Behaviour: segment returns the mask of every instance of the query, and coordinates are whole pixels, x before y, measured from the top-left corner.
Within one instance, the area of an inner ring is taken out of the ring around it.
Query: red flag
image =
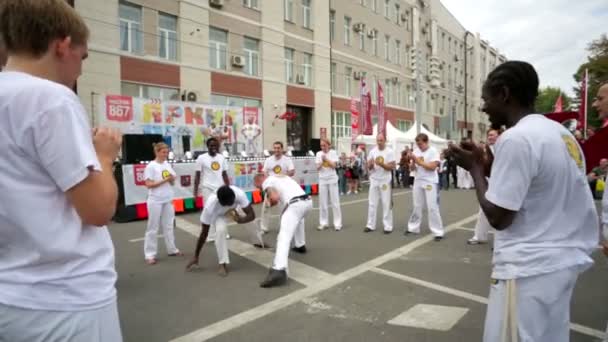
[[[359,129],[358,121],[359,119],[358,104],[356,99],[352,98],[351,100],[351,104],[350,108],[351,112],[351,137],[353,141],[355,140],[359,133]]]
[[[588,75],[588,71],[586,68],[585,71],[582,82],[581,88],[581,92],[580,96],[581,102],[579,108],[579,116],[578,118],[579,124],[583,129],[583,133],[586,139],[587,123],[587,97]]]
[[[361,133],[365,135],[373,135],[373,129],[371,113],[371,95],[364,78],[362,78],[361,83],[360,92],[360,96],[361,100],[360,102],[361,110],[358,112],[363,116],[362,129]]]
[[[385,100],[382,87],[380,81],[377,81],[377,105],[378,127],[378,134],[382,133],[387,140],[386,134],[386,130],[387,118],[385,111]]]
[[[563,110],[562,97],[560,92],[559,96],[556,101],[554,105],[554,112],[562,112]]]

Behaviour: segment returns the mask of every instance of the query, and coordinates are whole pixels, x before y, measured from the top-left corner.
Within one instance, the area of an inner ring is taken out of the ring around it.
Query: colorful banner
[[[148,193],[143,176],[146,164],[134,164],[132,165],[122,165],[125,206],[146,202]],[[264,159],[257,158],[248,160],[233,160],[228,162],[228,173],[232,184],[239,187],[246,192],[254,190],[254,176],[259,173],[263,172]],[[174,199],[193,198],[194,178],[197,169],[195,163],[174,163],[172,165],[177,174],[175,185],[173,186],[174,192]],[[318,183],[318,172],[316,168],[314,157],[293,158],[296,173],[292,178],[302,185],[310,185]]]
[[[387,141],[388,138],[386,135],[386,130],[387,118],[385,110],[385,100],[382,86],[380,81],[377,81],[377,105],[376,110],[377,108],[378,126],[378,134],[382,133]]]
[[[359,134],[359,112],[358,110],[359,106],[356,99],[352,98],[351,101],[350,109],[351,113],[351,140],[354,141]]]
[[[162,101],[158,99],[148,99],[117,95],[100,95],[97,102],[96,122],[100,125],[118,128],[125,134],[160,134],[166,137],[176,155],[182,155],[184,138],[189,139],[191,151],[206,151],[205,142],[210,136],[222,137],[222,148],[227,148],[232,155],[245,151],[251,155],[258,155],[262,150],[262,128],[259,123],[262,114],[260,108],[252,107],[235,107],[208,105],[190,102],[172,101]]]
[[[369,90],[364,79],[361,80],[360,95],[360,108],[361,108],[359,112],[363,119],[362,123],[362,127],[361,134],[366,135],[372,135],[373,133],[372,115],[371,110],[372,110],[371,95]]]

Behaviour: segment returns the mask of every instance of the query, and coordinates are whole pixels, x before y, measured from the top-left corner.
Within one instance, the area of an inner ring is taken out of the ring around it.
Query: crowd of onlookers
[[[598,166],[594,167],[588,175],[589,184],[594,198],[597,199],[601,199],[605,188],[606,178],[608,174],[608,159],[604,158],[605,159],[601,159]]]

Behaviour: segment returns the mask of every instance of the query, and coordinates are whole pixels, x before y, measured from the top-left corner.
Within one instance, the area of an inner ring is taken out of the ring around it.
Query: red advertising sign
[[[112,95],[108,95],[106,98],[106,116],[107,120],[113,121],[126,122],[133,120],[133,110],[132,97],[128,96]]]
[[[146,165],[141,164],[137,164],[133,166],[134,176],[134,180],[136,185],[139,186],[145,186],[145,180],[144,173],[146,166]]]
[[[259,112],[257,107],[243,107],[243,124],[258,124]]]

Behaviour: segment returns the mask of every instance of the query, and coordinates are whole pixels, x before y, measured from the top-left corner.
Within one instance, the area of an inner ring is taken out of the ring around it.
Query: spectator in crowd
[[[347,191],[347,180],[346,176],[345,176],[348,163],[348,158],[344,152],[342,152],[340,156],[337,168],[337,171],[339,179],[339,189],[340,195],[345,195]]]
[[[591,188],[592,193],[595,199],[600,199],[601,194],[597,192],[598,183],[604,182],[606,181],[606,177],[608,173],[608,159],[604,158],[600,160],[600,161],[598,166],[592,169],[592,171],[588,175],[589,184]]]
[[[439,189],[441,190],[443,189],[448,190],[449,181],[448,178],[448,165],[446,157],[444,152],[443,151],[440,155],[440,165],[438,171],[439,169]]]

